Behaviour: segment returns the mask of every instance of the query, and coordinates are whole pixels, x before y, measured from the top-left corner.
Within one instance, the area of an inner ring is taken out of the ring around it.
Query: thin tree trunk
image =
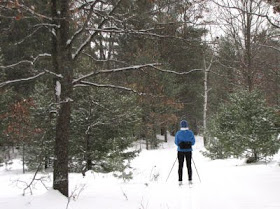
[[[253,79],[252,60],[252,50],[251,41],[252,33],[251,35],[252,23],[252,16],[251,12],[253,12],[252,9],[252,0],[251,0],[247,2],[244,2],[244,7],[246,11],[245,13],[244,11],[244,28],[245,48],[245,73],[244,71],[245,77],[245,82],[247,82],[247,87],[250,93],[253,89]]]
[[[90,139],[90,135],[88,134],[86,134],[86,170],[91,170],[92,168],[92,161],[90,151],[91,153]]]
[[[23,170],[23,174],[25,174],[25,144],[26,143],[22,142],[22,162]]]
[[[149,140],[147,136],[145,135],[146,146],[146,150],[149,150]]]
[[[167,134],[167,129],[168,128],[164,127],[164,141],[167,142],[168,141]]]
[[[204,76],[204,96],[203,113],[203,132],[204,144],[206,145],[207,142],[206,141],[207,122],[207,115],[208,99],[208,72],[209,74],[207,67],[206,69],[205,58],[204,61],[204,69],[205,67]]]
[[[207,119],[208,101],[208,91],[209,93],[208,83],[209,73],[211,69],[213,63],[214,55],[213,55],[210,62],[208,68],[206,64],[206,59],[204,56],[204,96],[203,113],[203,133],[204,145],[208,144],[207,143],[206,139],[207,125]]]

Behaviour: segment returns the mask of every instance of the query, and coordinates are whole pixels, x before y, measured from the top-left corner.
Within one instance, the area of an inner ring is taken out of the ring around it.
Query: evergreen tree
[[[280,143],[276,136],[279,134],[279,128],[276,128],[277,120],[276,110],[267,106],[265,101],[259,92],[240,91],[231,95],[228,103],[223,104],[220,108],[219,113],[217,113],[210,123],[208,131],[209,136],[208,137],[209,143],[207,147],[208,152],[205,154],[213,158],[224,158],[232,156],[239,157],[250,156],[255,162],[265,157],[274,155],[280,149]]]
[[[161,53],[162,59],[168,62],[170,68],[178,72],[189,72],[195,69],[203,69],[203,54],[205,50],[205,47],[202,43],[201,38],[206,31],[204,30],[198,29],[191,27],[184,27],[180,32],[176,32],[176,36],[182,37],[182,40],[167,40],[162,43],[163,44]],[[199,123],[202,125],[202,116],[203,98],[200,93],[203,92],[203,71],[197,71],[186,75],[182,75],[174,77],[175,89],[176,94],[174,99],[184,107],[176,113],[179,118],[183,117],[187,119],[191,127],[197,135]]]
[[[135,134],[140,138],[144,140],[147,149],[153,148],[157,148],[160,142],[156,136],[160,129],[166,131],[169,125],[176,122],[177,119],[174,113],[178,107],[175,103],[172,92],[173,76],[161,74],[143,69],[144,72],[135,72],[131,74],[123,74],[117,77],[120,84],[129,86],[144,94],[143,96],[137,98],[137,102],[141,112],[141,123],[140,130],[137,130]],[[166,38],[156,38],[151,34],[161,33],[162,30],[168,26],[161,25],[156,21],[160,9],[156,10],[158,2],[153,2],[146,0],[144,1],[135,1],[130,7],[126,6],[123,9],[127,11],[133,12],[134,16],[127,22],[125,27],[128,29],[135,30],[142,28],[147,30],[148,35],[144,37],[141,33],[129,34],[124,34],[119,36],[119,44],[117,50],[117,57],[126,63],[141,64],[157,60],[158,62],[165,61],[161,59],[159,51],[159,43]],[[151,28],[155,28],[152,31]]]
[[[41,170],[45,170],[49,168],[53,169],[54,149],[55,127],[55,121],[57,112],[56,109],[57,104],[54,103],[53,93],[49,89],[47,85],[42,82],[35,84],[35,89],[33,93],[32,98],[35,106],[31,109],[32,119],[31,124],[32,122],[33,128],[37,130],[37,134],[30,137],[30,142],[26,148],[26,161],[29,171],[38,169]]]
[[[37,69],[41,70],[50,65],[50,55],[45,54],[50,53],[51,44],[48,44],[50,40],[48,29],[48,27],[43,24],[41,19],[30,15],[20,7],[19,2],[1,2],[2,6],[1,13],[2,14],[0,24],[1,29],[0,34],[0,43],[3,55],[3,65],[7,66],[14,65],[4,69],[6,80],[11,80],[31,77]],[[24,81],[26,82],[15,83],[13,86],[13,90],[17,93],[19,97],[28,97],[34,89],[35,81]],[[26,7],[32,8],[34,11],[38,11],[48,15],[51,13],[49,11],[50,5],[48,1],[42,1],[31,0],[24,3]],[[40,54],[47,57],[41,62],[37,61],[39,53]],[[23,60],[21,64],[18,63],[19,60]]]
[[[75,97],[77,101],[75,104],[75,112],[73,110],[71,126],[72,127],[70,145],[71,167],[73,171],[81,171],[92,170],[101,172],[122,171],[126,168],[126,162],[136,155],[136,151],[127,151],[127,150],[135,140],[134,131],[139,121],[139,109],[135,103],[136,99],[133,95],[125,93],[114,93],[119,90],[96,88],[98,89],[81,89],[77,91]],[[83,95],[89,95],[86,97]]]

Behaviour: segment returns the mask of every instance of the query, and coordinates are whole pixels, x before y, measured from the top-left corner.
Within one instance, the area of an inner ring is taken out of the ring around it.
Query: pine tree
[[[259,92],[240,91],[231,95],[228,103],[224,104],[220,107],[219,113],[214,117],[210,123],[210,126],[208,130],[209,137],[208,151],[207,155],[213,158],[223,158],[232,156],[239,157],[247,156],[252,158],[254,162],[266,157],[271,156],[278,152],[280,147],[280,143],[276,136],[279,134],[279,128],[276,127],[277,121],[276,109],[267,106],[265,101]]]
[[[57,112],[56,109],[56,105],[53,100],[54,100],[52,91],[50,91],[47,85],[42,82],[36,84],[34,92],[32,96],[34,103],[34,107],[31,111],[32,117],[32,124],[39,134],[31,136],[29,145],[26,149],[26,162],[29,170],[45,170],[49,168],[53,168],[54,150],[55,126],[55,121]]]
[[[103,172],[120,171],[126,167],[125,160],[129,161],[133,156],[134,158],[136,151],[128,152],[127,149],[135,141],[134,132],[139,121],[139,109],[136,104],[136,100],[135,95],[124,93],[116,94],[114,89],[81,89],[75,93],[75,97],[77,100],[73,113],[72,113],[70,149],[71,162],[71,169],[74,171],[83,172],[87,170],[91,170]],[[115,159],[116,164],[112,163]],[[83,95],[89,95],[86,97]]]

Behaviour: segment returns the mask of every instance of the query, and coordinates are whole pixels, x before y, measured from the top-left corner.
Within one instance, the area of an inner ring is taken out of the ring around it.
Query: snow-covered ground
[[[132,165],[134,169],[134,178],[126,183],[121,179],[117,179],[111,174],[100,174],[89,172],[88,171],[84,179],[81,174],[70,174],[70,189],[71,197],[70,201],[56,191],[51,189],[52,182],[51,175],[42,182],[50,189],[46,190],[42,183],[38,181],[32,188],[32,196],[30,190],[26,190],[26,196],[22,195],[26,183],[29,183],[34,174],[29,173],[22,175],[20,161],[15,161],[15,163],[7,168],[3,167],[0,168],[0,209],[67,209],[90,209],[94,208],[99,209],[178,209],[182,208],[187,209],[280,209],[280,167],[279,165],[280,155],[275,156],[273,161],[268,164],[258,164],[248,165],[244,164],[244,160],[231,159],[225,160],[210,160],[202,156],[200,152],[203,148],[202,137],[196,137],[197,142],[194,147],[193,158],[202,181],[200,182],[195,168],[193,165],[193,178],[194,184],[192,188],[188,187],[186,180],[184,185],[179,188],[177,180],[177,161],[167,183],[166,180],[170,170],[176,158],[176,148],[173,142],[174,138],[169,135],[169,142],[162,145],[161,149],[155,150],[143,150],[138,157],[133,160]],[[184,167],[184,179],[187,179],[186,167]]]

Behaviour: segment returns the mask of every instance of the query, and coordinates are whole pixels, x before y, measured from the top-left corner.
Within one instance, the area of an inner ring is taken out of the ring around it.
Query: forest
[[[167,140],[167,133],[174,135],[179,128],[179,120],[186,119],[195,134],[203,137],[206,148],[204,155],[214,159],[222,159],[230,157],[246,157],[248,163],[266,159],[278,152],[280,147],[280,17],[280,0],[90,0],[0,0],[0,163],[5,164],[12,160],[15,152],[19,152],[23,163],[23,173],[27,170],[37,171],[49,169],[53,172],[53,188],[68,197],[69,172],[84,173],[89,170],[100,172],[123,171],[130,166],[129,162],[141,151],[128,149],[133,145],[140,144],[146,149],[157,149],[160,144]],[[163,135],[164,140],[158,139],[157,134]]]

